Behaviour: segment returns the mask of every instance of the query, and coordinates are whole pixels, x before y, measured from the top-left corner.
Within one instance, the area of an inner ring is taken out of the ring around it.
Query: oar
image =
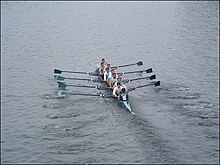
[[[152,68],[149,68],[149,69],[137,71],[125,72],[118,73],[119,76],[120,74],[120,76],[124,74],[128,74],[137,73],[144,73],[144,72],[148,73],[152,73],[153,72]]]
[[[133,79],[131,79],[123,80],[124,83],[127,83],[133,81],[144,79],[150,79],[151,80],[156,79],[156,75],[151,75],[153,76],[148,77],[150,76],[144,77]]]
[[[110,88],[99,87],[101,86],[95,86],[81,85],[68,85],[62,82],[56,82],[58,83],[58,87],[61,89],[66,89],[67,86],[74,87],[78,87],[91,88],[95,88],[101,90],[107,90]]]
[[[94,82],[103,82],[105,81],[96,79],[82,78],[77,78],[69,77],[57,76],[57,80],[61,80],[61,81],[65,79],[76,80],[83,80],[88,81],[91,82],[89,81]]]
[[[67,96],[68,95],[75,95],[88,96],[96,96],[105,98],[116,97],[112,95],[107,95],[96,93],[98,94],[91,94],[87,93],[89,94],[85,93],[72,93],[70,92],[68,93],[64,91],[63,90],[60,94],[59,92],[59,95]]]
[[[160,81],[156,81],[158,82],[153,82],[149,84],[144,85],[135,87],[133,88],[128,89],[129,92],[139,88],[145,87],[153,85],[156,86],[160,86]]]
[[[141,66],[142,64],[143,66],[143,62],[141,61],[137,62],[139,63],[135,63],[122,65],[111,67],[111,68],[115,69],[119,68],[124,67],[135,65]]]
[[[93,76],[97,76],[100,74],[90,72],[86,72],[72,71],[63,71],[58,69],[54,69],[54,73],[57,74],[61,74],[62,72],[71,73],[84,74],[90,75]]]

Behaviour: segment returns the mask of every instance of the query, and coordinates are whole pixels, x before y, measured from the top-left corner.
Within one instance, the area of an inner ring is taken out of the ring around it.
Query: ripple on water
[[[83,141],[81,142],[79,141],[75,144],[65,144],[67,143],[57,144],[57,145],[50,147],[53,149],[58,150],[56,151],[60,154],[77,154],[81,152],[85,152],[86,150],[94,148],[92,146],[92,142],[90,141]]]
[[[183,86],[176,86],[172,87],[166,88],[167,91],[186,91],[190,89],[189,87]]]
[[[52,124],[50,125],[49,125],[43,128],[44,131],[49,133],[63,131],[74,131],[74,130],[82,128],[82,126],[78,124],[79,125],[74,124],[74,127],[63,126],[55,125],[57,124]]]
[[[48,109],[56,109],[65,108],[71,106],[75,105],[74,104],[74,103],[69,104],[61,103],[47,103],[45,104],[41,107]]]
[[[79,116],[81,114],[75,113],[71,113],[67,114],[54,114],[46,115],[46,118],[54,119],[65,118],[70,118]]]
[[[172,99],[198,99],[200,97],[199,94],[195,93],[196,94],[187,94],[183,95],[185,94],[181,95],[169,95],[168,97]]]
[[[202,102],[204,101],[199,102],[190,104],[188,103],[178,105],[183,108],[192,109],[198,109],[209,108],[213,106],[211,103],[207,102]]]
[[[61,99],[65,98],[65,97],[61,95],[62,96],[60,96],[56,94],[46,94],[39,96],[44,99]]]
[[[219,124],[211,120],[203,120],[199,122],[198,125],[202,126],[211,127],[216,126]]]

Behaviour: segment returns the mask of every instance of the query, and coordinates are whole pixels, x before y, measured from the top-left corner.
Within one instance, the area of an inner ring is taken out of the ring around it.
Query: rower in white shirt
[[[104,73],[104,80],[108,85],[109,86],[110,86],[109,79],[110,75],[111,77],[111,71],[110,73],[109,68],[106,68],[105,72]]]
[[[121,83],[117,83],[117,85],[113,90],[113,94],[115,97],[119,97],[120,94],[123,87],[122,88]]]
[[[107,64],[106,68],[110,68],[109,69],[110,72],[111,70],[110,64]]]
[[[125,85],[122,81],[122,77],[118,77],[116,82],[115,83],[113,87],[114,89],[117,85],[117,83],[121,83],[121,85],[124,89],[125,87],[125,91],[127,94],[128,91]]]
[[[117,78],[116,73],[111,73],[113,74],[109,77],[108,82],[109,80],[109,86],[112,90],[115,83],[116,81],[117,83]]]
[[[99,74],[103,79],[104,77],[104,72],[106,68],[105,64],[103,63],[105,62],[101,62],[101,66],[99,68]]]
[[[109,78],[111,78],[114,72],[115,73],[116,73],[116,78],[118,78],[118,75],[117,74],[114,69],[110,69],[111,74]]]

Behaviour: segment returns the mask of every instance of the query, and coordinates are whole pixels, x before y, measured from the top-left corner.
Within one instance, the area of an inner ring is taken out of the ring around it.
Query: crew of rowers
[[[114,69],[110,67],[110,63],[109,65],[105,60],[106,59],[102,59],[101,64],[99,69],[99,73],[103,79],[113,91],[113,95],[116,97],[118,97],[118,99],[122,101],[126,101],[128,98],[128,91],[126,87],[123,83],[122,81],[122,77],[118,76]]]

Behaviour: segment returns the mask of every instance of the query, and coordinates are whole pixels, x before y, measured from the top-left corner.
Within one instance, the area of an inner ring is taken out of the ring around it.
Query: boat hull
[[[133,114],[135,114],[132,110],[131,104],[130,104],[128,100],[126,101],[122,101],[118,100],[119,99],[115,97],[115,99],[117,99],[118,102],[129,112]],[[99,73],[99,68],[98,70],[99,66],[97,63],[97,67],[96,72]],[[113,92],[112,88],[111,90],[110,88],[111,92]],[[108,86],[107,82],[106,85]]]

